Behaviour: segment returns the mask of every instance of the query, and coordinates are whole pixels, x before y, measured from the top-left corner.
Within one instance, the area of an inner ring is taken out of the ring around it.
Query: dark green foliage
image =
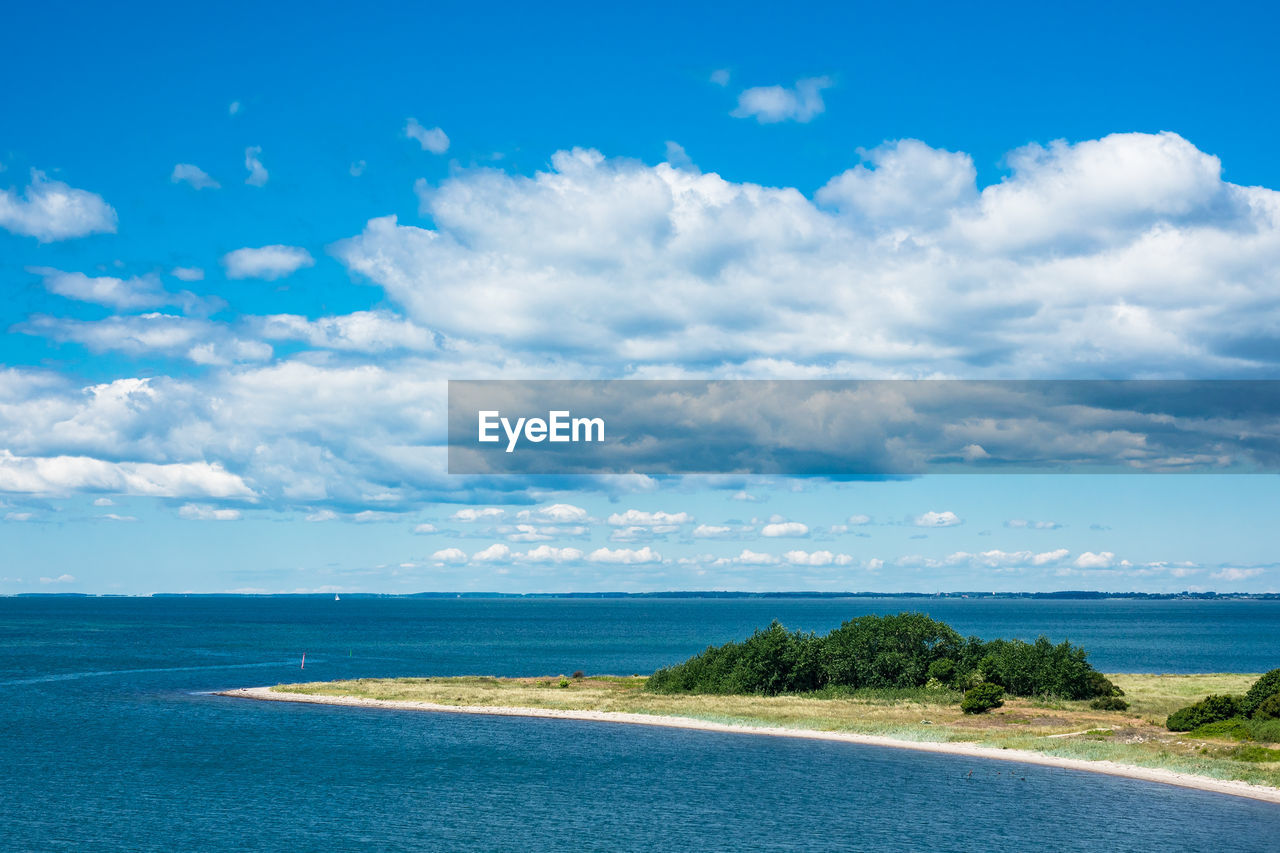
[[[1249,729],[1253,739],[1258,741],[1270,743],[1280,743],[1280,719],[1268,720],[1260,720],[1255,718],[1249,721]]]
[[[966,692],[961,703],[961,710],[966,714],[976,714],[983,713],[1003,705],[1004,689],[998,685],[990,683],[983,683],[972,688]]]
[[[963,644],[962,638],[948,626],[922,614],[905,612],[896,615],[864,616],[849,620],[823,640],[824,675],[828,682],[859,688],[922,686],[927,682],[931,665],[941,659],[956,659]]]
[[[951,658],[939,658],[931,663],[927,672],[928,679],[932,681],[936,681],[944,685],[950,685],[954,683],[957,673],[956,663]]]
[[[1129,706],[1128,702],[1116,696],[1104,696],[1093,700],[1090,704],[1090,707],[1095,710],[1118,711],[1123,711],[1128,710]]]
[[[882,616],[868,615],[849,620],[824,637],[787,631],[778,621],[741,642],[711,647],[682,663],[659,670],[649,680],[647,690],[660,693],[765,694],[842,690],[966,689],[989,681],[1013,695],[1084,699],[1122,695],[1116,687],[1087,663],[1084,651],[1065,642],[1055,646],[1043,637],[1034,644],[1018,641],[984,641],[977,637],[963,638],[950,627],[923,614],[906,612]]]
[[[978,666],[984,680],[1001,685],[1011,694],[1024,696],[1050,695],[1068,699],[1082,699],[1115,695],[1116,687],[1087,663],[1085,651],[1066,642],[1054,645],[1042,635],[1033,645],[1022,641],[994,640],[984,645],[985,653]]]
[[[712,647],[680,664],[659,670],[648,681],[647,690],[660,693],[694,693],[735,694],[754,693],[770,695],[786,692],[805,692],[819,689],[825,684],[821,676],[821,642],[814,635],[788,632],[776,619],[767,629],[757,631],[745,641]]]
[[[1227,720],[1240,715],[1240,704],[1237,697],[1225,695],[1210,695],[1200,702],[1185,707],[1169,715],[1165,726],[1172,731],[1190,731],[1206,724]]]
[[[1252,732],[1244,718],[1234,717],[1230,719],[1201,725],[1192,730],[1190,734],[1195,737],[1218,737],[1231,738],[1237,740],[1253,740]]]
[[[1280,694],[1280,667],[1266,673],[1258,679],[1242,699],[1241,704],[1241,713],[1247,716],[1252,716],[1258,707],[1269,697]]]
[[[1259,721],[1276,720],[1280,720],[1280,692],[1264,699],[1253,711],[1252,718]]]

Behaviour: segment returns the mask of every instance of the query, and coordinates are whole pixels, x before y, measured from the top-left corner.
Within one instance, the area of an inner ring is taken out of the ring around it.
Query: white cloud
[[[1084,552],[1079,555],[1074,562],[1075,567],[1083,569],[1103,569],[1110,568],[1115,562],[1115,553],[1107,551],[1097,552]]]
[[[1211,574],[1211,577],[1218,580],[1233,581],[1240,581],[1260,576],[1264,573],[1264,569],[1260,568],[1243,568],[1227,567]]]
[[[180,163],[174,166],[170,177],[171,183],[186,183],[196,190],[220,188],[220,184],[200,168],[192,164]]]
[[[185,282],[190,282],[199,281],[204,279],[204,272],[202,269],[193,267],[176,267],[170,271],[173,277]]]
[[[245,148],[245,167],[249,173],[244,184],[257,187],[265,186],[269,179],[269,173],[261,161],[260,156],[262,152],[261,147],[255,146]]]
[[[711,74],[709,78],[710,82],[718,86],[725,87],[730,81],[730,73],[728,69],[716,69]]]
[[[135,462],[113,462],[81,456],[33,457],[16,456],[6,449],[0,449],[0,491],[55,495],[78,491],[108,491],[113,493],[159,497],[205,496],[219,498],[252,498],[254,494],[241,477],[223,470],[222,466],[201,461],[163,464]]]
[[[699,524],[693,531],[692,535],[696,538],[723,538],[727,537],[731,534],[732,530],[731,526]]]
[[[117,225],[117,212],[98,195],[55,180],[49,180],[43,172],[32,170],[29,184],[20,197],[15,189],[0,190],[0,226],[16,234],[34,237],[41,243],[52,242],[98,233],[115,233]]]
[[[864,526],[872,523],[872,519],[869,515],[861,514],[855,514],[848,517],[847,523],[852,526]]]
[[[819,567],[835,565],[840,566],[848,566],[856,562],[853,557],[847,554],[836,554],[827,550],[808,552],[801,550],[793,550],[785,553],[782,559],[793,565],[801,565]]]
[[[29,271],[42,276],[45,288],[50,292],[67,298],[109,306],[122,310],[135,310],[171,304],[175,301],[174,295],[166,293],[153,275],[123,279],[106,276],[89,276],[79,272],[67,272],[45,267],[32,267]]]
[[[232,336],[223,325],[204,320],[154,312],[140,315],[108,317],[98,321],[84,321],[56,318],[39,315],[13,329],[29,334],[37,334],[57,341],[79,343],[96,352],[117,351],[133,355],[165,355],[184,358],[201,365],[225,365],[234,363],[263,361],[272,357],[273,349],[265,343]]]
[[[266,316],[255,321],[258,334],[270,340],[301,340],[316,348],[366,352],[382,352],[395,349],[426,351],[436,348],[435,338],[430,331],[386,311],[360,311],[349,314],[325,317],[314,320],[298,315],[283,314]]]
[[[585,521],[589,516],[585,509],[571,504],[557,503],[534,510],[522,510],[517,514],[517,518],[522,521],[538,521],[554,523],[573,523]]]
[[[570,547],[559,548],[545,545],[541,545],[522,553],[514,554],[515,559],[522,562],[539,563],[564,563],[577,562],[583,559],[583,551]]]
[[[114,501],[109,498],[103,497],[102,498],[98,498],[93,501],[93,505],[99,507],[114,506]]]
[[[186,504],[180,507],[178,514],[181,518],[189,520],[206,521],[232,521],[239,520],[242,515],[238,509],[220,508],[205,504]]]
[[[778,563],[778,558],[770,554],[757,552],[754,552],[748,549],[743,549],[737,557],[730,558],[729,562],[744,565],[773,565]]]
[[[809,526],[799,522],[777,522],[764,525],[761,532],[764,537],[786,537],[790,538],[805,537],[809,535]]]
[[[13,511],[5,513],[5,520],[11,522],[24,522],[31,521],[35,516],[34,512],[26,511]]]
[[[930,511],[917,516],[912,520],[912,524],[917,527],[938,528],[956,526],[962,524],[962,520],[953,511]]]
[[[274,280],[290,275],[301,268],[314,266],[314,258],[303,248],[284,245],[269,245],[257,248],[243,248],[232,251],[223,256],[222,261],[227,271],[227,276],[232,279],[255,278]]]
[[[1053,530],[1060,529],[1062,525],[1053,521],[1032,521],[1024,519],[1013,519],[1005,521],[1005,526],[1009,528],[1016,529]]]
[[[662,557],[647,546],[639,549],[620,548],[615,550],[600,548],[590,553],[587,557],[588,561],[596,563],[621,564],[647,564],[661,562]]]
[[[511,549],[506,545],[500,543],[496,543],[484,549],[473,554],[472,557],[472,562],[504,562],[511,556]]]
[[[660,511],[651,512],[634,509],[629,509],[622,513],[612,513],[607,520],[608,524],[614,526],[631,526],[653,528],[668,528],[668,532],[677,526],[692,522],[694,518],[686,512],[671,513]]]
[[[416,119],[411,117],[407,121],[404,132],[407,137],[418,142],[423,150],[438,154],[446,153],[450,145],[450,139],[440,127],[424,128]]]
[[[321,509],[308,514],[304,516],[305,521],[313,523],[320,523],[338,520],[340,516],[335,511],[328,509]]]
[[[365,160],[359,160],[351,163],[349,167],[349,174],[353,177],[360,177],[364,172],[366,170],[367,164]]]
[[[237,100],[233,100],[228,107],[228,114],[233,116],[239,113],[242,107],[241,102]]]
[[[137,518],[133,516],[126,516],[113,513],[107,513],[100,516],[99,517],[107,520],[119,522],[138,522]]]
[[[945,225],[952,211],[977,199],[976,170],[969,155],[934,149],[919,141],[909,139],[885,144],[869,151],[859,151],[869,165],[858,165],[833,178],[816,193],[818,203],[838,209],[841,213],[856,218],[860,226],[881,229],[905,226],[934,227]]]
[[[434,552],[430,559],[438,563],[451,564],[461,564],[467,562],[467,555],[461,550],[455,547],[451,547]]]
[[[760,502],[760,498],[745,491],[737,491],[732,497],[733,500],[743,502]]]
[[[449,517],[453,520],[463,522],[472,522],[501,519],[505,514],[505,510],[493,507],[478,508],[474,507],[468,507],[457,510]]]
[[[793,88],[785,88],[779,85],[749,88],[740,93],[737,107],[730,115],[741,118],[754,118],[762,124],[786,121],[808,122],[826,110],[821,94],[822,90],[831,86],[833,82],[827,77],[816,77],[798,80]]]
[[[413,528],[413,533],[419,535],[433,534],[437,532],[437,527],[431,523],[420,523]]]
[[[72,583],[76,581],[76,579],[73,575],[67,574],[63,574],[56,577],[41,577],[39,580],[41,584],[59,584]]]
[[[563,340],[573,340],[582,359],[620,369],[667,373],[682,363],[722,363],[721,375],[759,378],[831,375],[1021,377],[1244,375],[1280,364],[1269,340],[1270,271],[1280,250],[1280,193],[1221,182],[1218,162],[1175,135],[1120,134],[1100,140],[1013,154],[1014,172],[997,185],[953,193],[955,171],[925,187],[910,169],[888,168],[889,148],[876,154],[881,165],[840,199],[862,207],[833,211],[794,190],[728,182],[718,175],[605,158],[593,150],[558,151],[549,170],[526,177],[487,169],[459,172],[420,196],[433,229],[398,224],[392,216],[369,221],[363,233],[334,247],[348,268],[373,280],[415,321],[452,340],[484,341],[509,353],[563,353]],[[1118,164],[1145,163],[1125,172],[1122,195],[1108,186]],[[960,443],[994,450],[987,438],[975,435]],[[940,162],[955,164],[961,155],[934,151]],[[618,301],[619,288],[638,296]]]

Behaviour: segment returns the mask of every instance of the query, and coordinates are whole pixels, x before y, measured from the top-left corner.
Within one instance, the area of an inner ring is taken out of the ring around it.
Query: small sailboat
[[[305,651],[302,655],[300,669],[305,669],[305,658],[306,656]]]
[[[337,594],[335,594],[335,596],[334,600],[336,601],[340,601],[340,596]]]

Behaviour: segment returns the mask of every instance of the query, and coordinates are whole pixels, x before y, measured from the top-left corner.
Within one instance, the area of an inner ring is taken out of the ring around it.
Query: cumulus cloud
[[[619,564],[647,564],[661,562],[661,555],[646,546],[639,549],[634,549],[621,548],[613,550],[606,548],[600,548],[593,551],[587,556],[587,560],[594,563]]]
[[[245,149],[245,167],[249,173],[245,180],[245,184],[257,187],[263,186],[268,182],[269,173],[262,163],[260,158],[262,151],[261,147],[252,146]]]
[[[805,537],[809,535],[809,526],[799,522],[773,522],[763,526],[760,533],[766,537],[783,537],[792,538]]]
[[[456,511],[449,517],[453,520],[464,522],[474,522],[500,519],[506,514],[504,509],[493,507],[466,507]]]
[[[852,556],[847,554],[836,554],[827,550],[808,552],[801,550],[792,550],[783,554],[783,558],[788,564],[819,567],[828,566],[849,566],[856,562]]]
[[[436,347],[435,339],[430,331],[387,311],[358,311],[350,314],[324,317],[313,320],[299,315],[279,314],[258,318],[253,321],[258,334],[269,340],[300,340],[314,348],[366,352],[383,352],[400,349],[419,351],[428,351]]]
[[[727,538],[732,534],[733,530],[730,526],[724,525],[715,525],[699,524],[694,529],[692,535],[696,538]]]
[[[29,183],[20,196],[15,189],[0,190],[0,227],[19,235],[35,237],[41,243],[53,242],[97,233],[115,233],[118,221],[116,211],[98,195],[88,191],[71,187],[63,182],[48,179],[43,172],[32,170]]]
[[[634,509],[630,509],[622,513],[612,513],[606,521],[610,525],[619,527],[628,526],[653,528],[658,532],[670,532],[679,526],[693,521],[693,517],[685,512],[670,513],[662,511],[651,512]]]
[[[912,520],[912,524],[917,527],[938,528],[956,526],[962,524],[962,520],[953,511],[930,511],[917,516]]]
[[[1109,551],[1093,552],[1086,551],[1082,553],[1075,559],[1074,563],[1075,567],[1083,569],[1104,569],[1109,568],[1115,564],[1115,554]]]
[[[1233,581],[1240,581],[1260,576],[1265,573],[1263,568],[1247,568],[1227,567],[1211,574],[1211,577],[1218,580]]]
[[[422,149],[438,155],[446,152],[450,145],[450,139],[440,127],[424,128],[416,119],[411,117],[407,120],[404,132],[406,137],[418,142]]]
[[[869,515],[863,514],[855,514],[848,517],[847,524],[854,526],[864,526],[872,523],[872,519]]]
[[[438,550],[431,555],[431,560],[439,563],[456,565],[465,563],[468,559],[466,553],[455,547],[452,547],[444,549]]]
[[[178,514],[182,519],[201,521],[230,521],[239,520],[242,514],[239,510],[232,508],[221,508],[206,504],[186,504],[179,508]]]
[[[274,280],[290,275],[301,268],[314,266],[314,258],[303,248],[284,245],[269,245],[257,248],[243,248],[232,251],[223,256],[222,261],[226,269],[228,278],[236,279],[255,278]]]
[[[179,163],[174,166],[170,177],[171,183],[186,183],[196,190],[220,188],[220,184],[209,175],[196,165],[185,163]]]
[[[183,358],[200,365],[224,365],[243,362],[257,362],[269,359],[274,352],[270,346],[260,341],[238,337],[230,332],[226,326],[204,320],[169,314],[153,312],[139,315],[110,317],[95,321],[85,321],[37,315],[13,329],[28,334],[37,334],[57,341],[78,343],[95,352],[116,351],[136,356],[159,355]]]
[[[794,87],[788,88],[778,85],[749,88],[740,93],[737,107],[730,115],[741,118],[755,118],[761,125],[786,121],[807,122],[826,110],[821,94],[822,90],[831,87],[832,81],[827,77],[815,77],[798,80]]]
[[[1173,134],[1117,134],[1103,139],[1014,151],[1010,176],[979,191],[963,155],[901,141],[878,149],[814,203],[795,190],[729,182],[718,175],[616,160],[585,150],[558,152],[550,170],[525,177],[487,169],[460,172],[420,194],[430,230],[379,217],[334,250],[347,267],[381,285],[411,318],[453,339],[498,341],[509,351],[559,353],[570,339],[584,359],[616,365],[724,364],[728,376],[771,376],[935,374],[981,376],[1243,375],[1280,363],[1269,337],[1270,272],[1280,251],[1280,201],[1275,191],[1222,182],[1218,160]]]
[[[535,521],[551,523],[575,523],[585,521],[590,517],[584,508],[569,504],[557,503],[531,510],[522,510],[518,512],[516,517],[522,521]]]
[[[473,562],[504,562],[511,556],[511,549],[506,545],[499,543],[494,544],[473,554],[471,558]]]
[[[114,462],[82,456],[30,457],[17,456],[7,449],[0,448],[0,491],[54,495],[80,491],[102,491],[124,494],[159,497],[206,496],[220,498],[253,498],[254,494],[241,477],[226,471],[221,466],[201,461],[163,464],[132,462]]]
[[[67,272],[45,267],[32,267],[28,271],[43,276],[45,288],[50,292],[71,299],[104,305],[123,310],[136,310],[171,304],[183,301],[192,302],[190,295],[180,296],[166,293],[155,276],[144,276],[125,279],[107,276],[91,276],[78,272]]]

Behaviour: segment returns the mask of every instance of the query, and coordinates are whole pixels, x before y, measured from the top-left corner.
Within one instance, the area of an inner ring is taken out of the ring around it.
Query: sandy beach
[[[372,699],[359,697],[325,696],[274,691],[269,687],[252,687],[222,691],[217,695],[258,700],[403,710],[576,720],[666,727],[741,734],[801,738],[914,750],[984,759],[1008,761],[1111,775],[1241,797],[1280,804],[1280,789],[1231,780],[1226,780],[1112,762],[1062,758],[1026,750],[1002,749],[963,743],[912,741],[874,735],[780,727],[727,724],[675,716],[584,710],[565,710],[507,706],[450,705],[425,702]]]

